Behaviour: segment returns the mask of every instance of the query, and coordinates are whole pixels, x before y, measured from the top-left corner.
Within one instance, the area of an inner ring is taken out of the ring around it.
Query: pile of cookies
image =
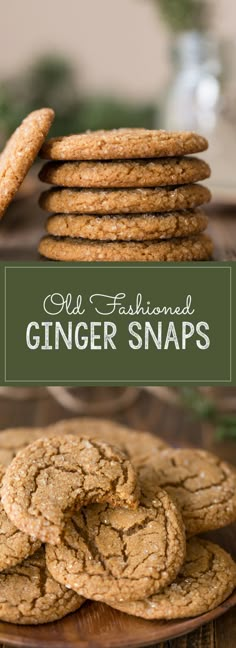
[[[42,193],[39,206],[52,213],[46,223],[47,236],[42,239],[38,251],[47,258],[58,261],[193,261],[210,259],[212,253],[212,241],[203,232],[207,225],[207,217],[200,205],[210,200],[210,191],[198,182],[210,176],[210,169],[206,162],[190,155],[206,150],[208,144],[204,137],[191,132],[173,132],[138,129],[120,129],[109,131],[97,131],[46,140],[41,149],[41,157],[50,161],[43,166],[39,176],[42,181],[56,186]]]
[[[149,434],[130,430],[113,422],[90,419],[72,419],[39,429],[22,428],[3,431],[0,435],[0,523],[0,619],[11,623],[36,624],[54,621],[79,608],[86,599],[105,602],[112,607],[127,613],[149,619],[168,619],[196,616],[216,607],[230,595],[236,585],[236,565],[223,548],[197,536],[202,532],[224,526],[236,519],[236,479],[234,471],[225,463],[205,451],[190,449],[173,449],[160,439]]]

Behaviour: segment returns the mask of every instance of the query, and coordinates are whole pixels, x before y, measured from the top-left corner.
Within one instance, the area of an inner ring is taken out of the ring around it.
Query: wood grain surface
[[[174,622],[171,627],[168,623],[149,622],[131,617],[111,610],[105,606],[88,602],[77,615],[71,615],[62,622],[29,629],[0,623],[0,648],[10,645],[46,648],[51,645],[58,648],[74,647],[87,648],[86,633],[90,632],[90,648],[127,647],[152,645],[161,648],[232,648],[236,645],[236,628],[235,609],[228,610],[228,601],[217,613],[224,614],[214,619],[212,615],[203,618],[180,622]],[[150,394],[143,391],[135,404],[115,417],[116,420],[141,429],[146,429],[164,437],[166,441],[176,446],[194,445],[205,448],[236,464],[236,440],[217,442],[212,428],[192,419],[189,413],[182,409],[167,405]],[[0,429],[10,426],[32,425],[36,426],[50,423],[70,415],[43,390],[39,389],[35,398],[35,389],[31,399],[15,401],[2,397],[0,403]],[[236,546],[235,539],[236,525],[232,525],[226,529],[207,535],[217,541],[236,557]],[[77,391],[93,403],[117,394],[120,388],[85,388]],[[229,392],[235,393],[234,388],[223,388]],[[229,604],[236,603],[236,594]]]

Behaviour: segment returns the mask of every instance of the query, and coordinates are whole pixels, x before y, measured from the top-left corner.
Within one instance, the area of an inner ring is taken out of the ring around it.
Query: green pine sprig
[[[191,387],[184,387],[180,389],[181,402],[183,406],[188,408],[196,420],[205,421],[212,424],[215,428],[216,439],[221,440],[227,438],[236,439],[236,413],[230,413],[228,414],[220,412],[217,407],[217,403],[201,392]]]
[[[78,81],[75,76],[73,67],[69,61],[60,56],[51,54],[35,60],[14,78],[0,80],[0,151],[5,141],[29,112],[43,106],[51,106],[56,111],[56,117],[49,134],[54,136],[79,132],[89,129],[94,130],[115,128],[127,126],[153,128],[156,112],[156,106],[151,104],[133,103],[123,98],[93,96],[87,98],[82,95]]]
[[[208,20],[208,8],[206,0],[153,0],[170,28],[175,32],[190,30],[198,30],[202,31],[207,28]]]

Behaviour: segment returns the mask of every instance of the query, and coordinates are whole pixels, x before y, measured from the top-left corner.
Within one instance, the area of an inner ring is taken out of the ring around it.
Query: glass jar
[[[204,153],[204,157],[212,167],[212,178],[206,182],[214,190],[214,197],[225,199],[236,197],[235,169],[236,165],[236,83],[234,75],[235,48],[226,43],[220,44],[210,35],[196,31],[189,31],[177,35],[171,49],[172,69],[173,71],[166,90],[161,108],[161,119],[158,127],[170,130],[194,130],[206,136],[209,141],[209,150]]]

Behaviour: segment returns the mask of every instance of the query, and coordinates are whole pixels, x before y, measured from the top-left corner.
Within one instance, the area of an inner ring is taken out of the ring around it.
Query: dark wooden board
[[[170,621],[166,622],[156,621],[148,621],[127,615],[112,609],[104,604],[92,602],[86,602],[78,612],[74,613],[55,623],[38,626],[22,626],[4,623],[0,623],[0,641],[9,646],[21,646],[33,648],[137,648],[154,645],[159,642],[166,641],[179,636],[184,635],[221,616],[236,604],[236,590],[227,601],[213,610],[196,618]]]

